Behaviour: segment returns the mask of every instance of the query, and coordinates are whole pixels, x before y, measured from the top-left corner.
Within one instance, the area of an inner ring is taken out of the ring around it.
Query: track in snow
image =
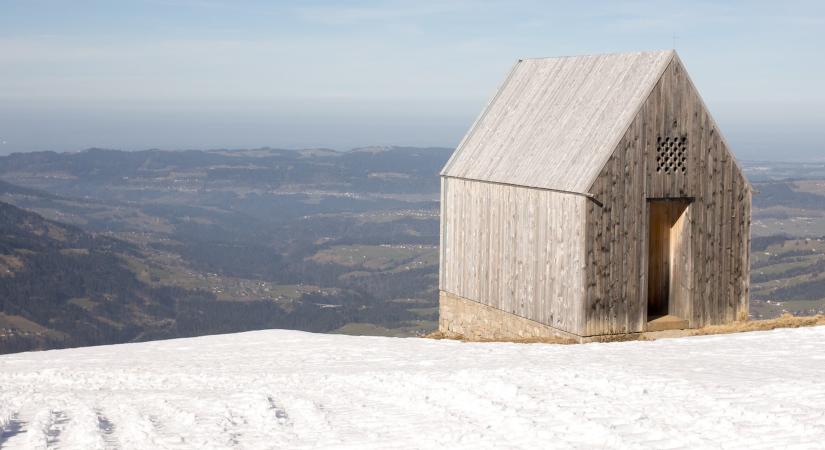
[[[708,447],[743,448],[820,448],[825,437],[825,327],[655,341],[564,346],[535,344],[471,344],[449,341],[323,335],[280,330],[0,356],[0,448],[67,448],[90,449],[139,448],[517,448],[554,446],[578,448],[685,448]]]

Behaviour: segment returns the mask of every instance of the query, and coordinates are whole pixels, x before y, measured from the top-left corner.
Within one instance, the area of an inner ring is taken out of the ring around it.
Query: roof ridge
[[[675,49],[664,49],[662,50],[646,50],[626,52],[617,52],[595,53],[570,55],[550,56],[528,57],[522,57],[517,61],[536,60],[550,60],[555,59],[578,58],[598,57],[609,56],[626,56],[631,55],[654,54],[665,54],[669,52],[676,53]]]

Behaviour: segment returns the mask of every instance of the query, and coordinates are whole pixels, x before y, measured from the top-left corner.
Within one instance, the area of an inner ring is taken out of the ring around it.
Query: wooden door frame
[[[644,251],[640,269],[642,273],[640,287],[640,297],[642,300],[641,311],[644,327],[643,331],[647,331],[648,315],[648,272],[650,253],[649,243],[650,227],[650,207],[651,203],[655,202],[678,201],[687,203],[686,210],[690,215],[691,207],[695,202],[696,198],[692,196],[678,196],[676,197],[645,197],[645,201],[643,223],[644,223],[642,235]],[[684,318],[692,324],[693,321],[688,318]],[[692,219],[689,215],[688,220],[689,218],[692,224]],[[692,233],[690,238],[693,239]]]

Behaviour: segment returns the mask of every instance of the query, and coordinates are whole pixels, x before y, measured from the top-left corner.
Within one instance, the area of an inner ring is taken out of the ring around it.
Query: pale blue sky
[[[825,1],[744,2],[642,1],[577,2],[428,0],[410,1],[255,1],[199,0],[88,1],[0,0],[0,152],[43,150],[70,151],[94,146],[127,149],[159,148],[326,147],[341,149],[367,145],[455,146],[516,59],[522,57],[662,49],[675,47],[738,156],[745,159],[825,159]]]

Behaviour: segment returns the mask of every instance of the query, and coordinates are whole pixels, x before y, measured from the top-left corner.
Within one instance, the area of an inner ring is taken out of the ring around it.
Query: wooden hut
[[[748,317],[751,188],[674,50],[632,53],[519,60],[441,171],[440,331],[470,338],[502,339],[560,336],[587,341],[662,329],[703,327]]]

